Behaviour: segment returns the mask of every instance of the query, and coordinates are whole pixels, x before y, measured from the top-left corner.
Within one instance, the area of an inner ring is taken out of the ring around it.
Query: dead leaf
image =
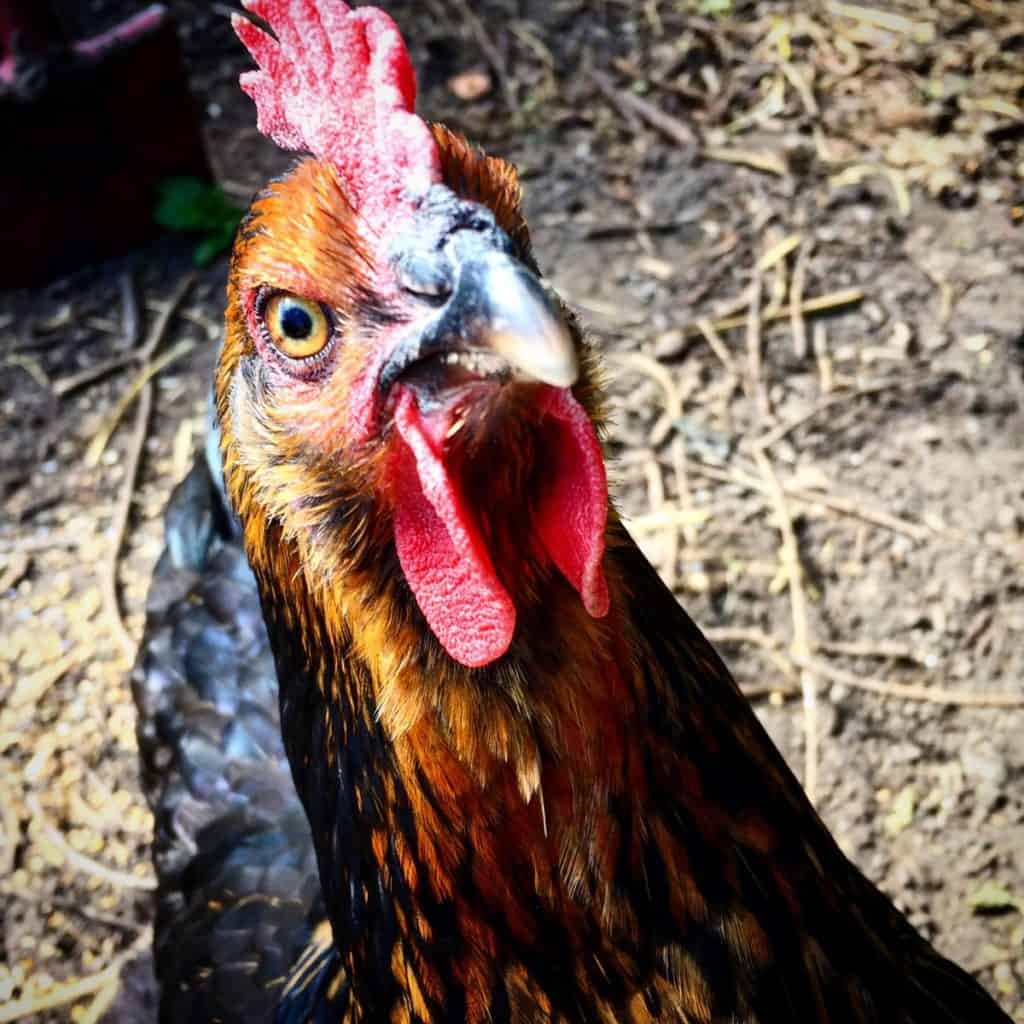
[[[1006,887],[997,882],[989,880],[985,882],[969,896],[969,902],[972,909],[976,912],[1011,910],[1022,910],[1022,904]]]
[[[472,102],[481,98],[492,90],[493,84],[490,75],[480,69],[472,69],[452,76],[447,83],[449,91],[457,98],[465,102]]]
[[[891,836],[897,835],[912,824],[916,805],[916,795],[913,786],[907,786],[902,789],[893,802],[891,811],[886,817],[884,822],[886,831]]]

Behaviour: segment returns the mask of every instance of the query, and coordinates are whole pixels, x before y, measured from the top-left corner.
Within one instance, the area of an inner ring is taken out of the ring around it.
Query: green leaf
[[[185,231],[202,229],[207,225],[208,217],[209,190],[213,187],[193,178],[173,178],[161,183],[154,218],[159,225],[174,231]]]
[[[225,247],[218,239],[208,237],[199,243],[194,250],[193,255],[194,262],[197,266],[202,267],[209,265]]]
[[[237,223],[234,221],[222,224],[216,231],[210,232],[197,246],[193,254],[194,262],[199,266],[205,266],[212,262],[222,251],[230,248],[233,240]]]
[[[203,234],[194,252],[195,263],[202,266],[209,263],[223,250],[229,247],[243,211],[232,203],[219,187],[195,178],[181,177],[168,179],[161,184],[154,216],[156,223],[174,232]]]
[[[970,905],[975,912],[995,911],[1017,909],[1022,909],[1022,904],[1006,887],[994,881],[986,881],[969,896]]]

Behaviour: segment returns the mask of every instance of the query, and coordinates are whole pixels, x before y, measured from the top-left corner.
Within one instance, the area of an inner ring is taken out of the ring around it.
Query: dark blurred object
[[[53,7],[38,0],[0,0],[0,129],[8,156],[0,167],[0,215],[5,243],[0,252],[0,289],[38,285],[55,276],[116,255],[160,233],[153,217],[160,182],[178,174],[210,179],[196,109],[188,89],[177,36],[164,6],[156,4],[97,36],[75,40],[65,39]]]

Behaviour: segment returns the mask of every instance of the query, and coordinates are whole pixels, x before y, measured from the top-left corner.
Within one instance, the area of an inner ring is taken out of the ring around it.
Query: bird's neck
[[[423,637],[424,625],[384,572],[375,589],[309,592],[293,563],[257,573],[281,685],[282,729],[296,784],[309,817],[335,943],[350,972],[354,998],[386,1020],[393,1005],[424,1005],[423,1021],[506,1019],[498,1010],[511,1004],[549,1009],[542,1015],[512,1014],[512,1019],[614,1020],[631,998],[680,1000],[686,984],[700,997],[701,973],[682,951],[683,937],[749,968],[733,982],[738,994],[767,966],[772,927],[792,928],[801,909],[781,894],[764,923],[750,917],[742,878],[775,893],[781,863],[798,883],[819,871],[803,842],[809,838],[823,859],[837,856],[796,786],[712,650],[625,535],[611,532],[606,562],[613,609],[604,621],[588,617],[571,587],[553,588],[548,606],[524,610],[519,627],[529,640],[490,669],[471,671],[456,666]]]
[[[378,592],[349,577],[347,590],[311,592],[285,552],[271,553],[257,573],[281,687],[282,728],[296,783],[311,823],[325,898],[338,946],[360,984],[373,987],[375,1006],[391,999],[397,960],[415,959],[417,982],[429,999],[489,1001],[508,964],[529,962],[529,978],[571,968],[572,950],[583,948],[617,900],[615,871],[650,752],[644,749],[646,698],[638,692],[630,652],[630,630],[621,601],[605,621],[590,617],[572,586],[556,578],[545,605],[522,609],[519,626],[526,641],[488,670],[458,667],[430,638],[413,604],[394,587],[377,582]]]

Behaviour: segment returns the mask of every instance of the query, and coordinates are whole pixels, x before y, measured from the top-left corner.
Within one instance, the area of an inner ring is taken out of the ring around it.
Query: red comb
[[[241,87],[256,103],[259,129],[285,149],[309,152],[335,167],[353,207],[370,228],[380,233],[394,218],[396,207],[440,180],[438,151],[427,125],[413,112],[416,92],[415,77],[403,39],[391,18],[381,10],[369,7],[352,10],[341,0],[242,0],[247,10],[268,22],[277,40],[240,15],[232,17],[235,31],[260,68],[241,75]]]

